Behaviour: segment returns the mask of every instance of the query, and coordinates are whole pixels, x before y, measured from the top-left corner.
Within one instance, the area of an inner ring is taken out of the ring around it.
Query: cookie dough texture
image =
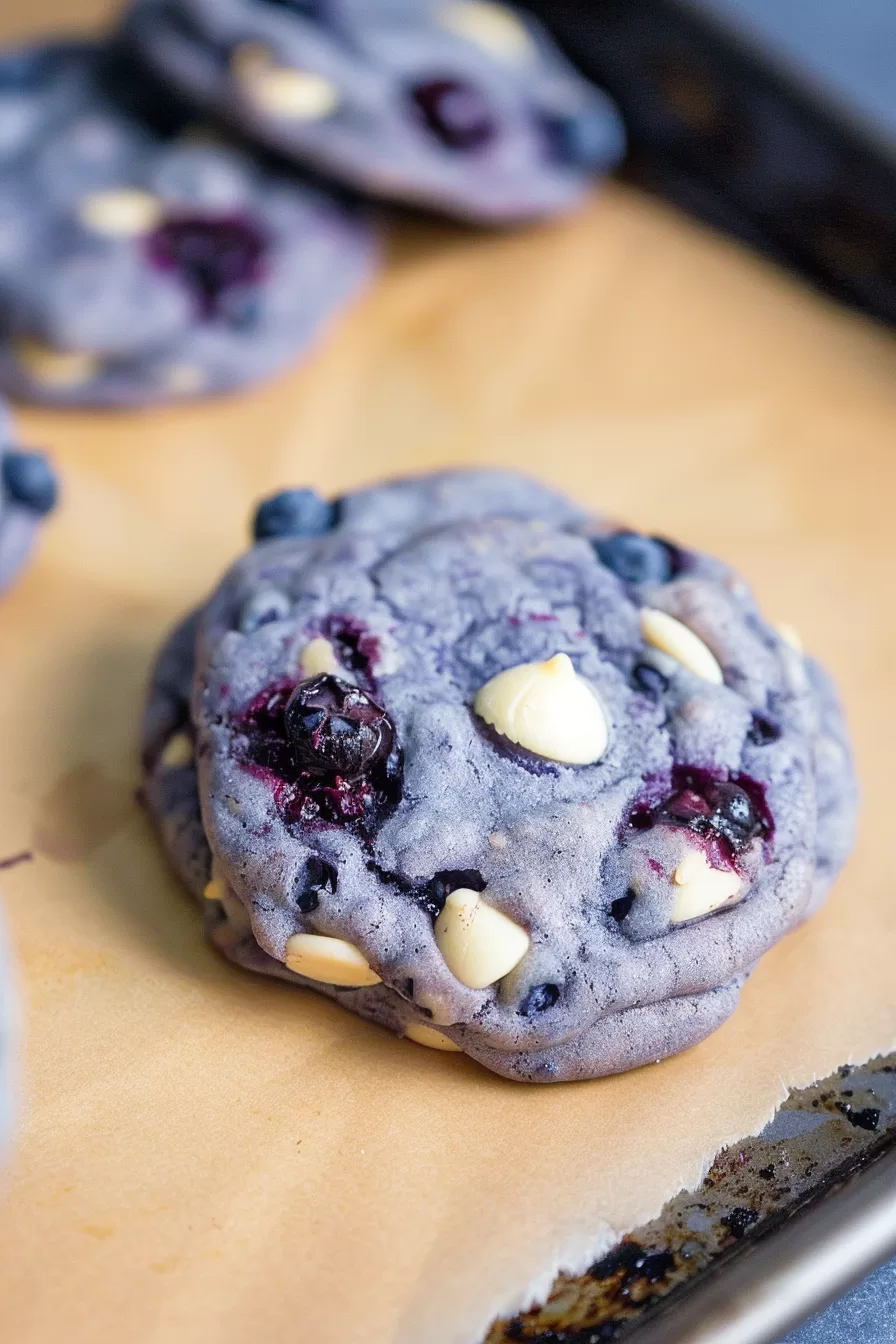
[[[345,496],[324,535],[264,540],[239,560],[207,602],[173,631],[154,670],[143,730],[147,804],[176,870],[203,904],[209,939],[235,962],[318,990],[399,1034],[425,1040],[424,1026],[508,1078],[541,1082],[596,1077],[662,1058],[702,1039],[731,1013],[747,976],[765,950],[818,907],[852,845],[856,792],[842,717],[828,676],[765,623],[744,581],[718,560],[650,539],[634,540],[659,560],[644,583],[621,579],[610,566],[619,530],[550,490],[512,473],[458,471],[389,483]],[[361,687],[386,713],[402,756],[399,794],[364,793],[364,778],[326,794],[298,789],[280,707],[302,676],[302,651],[315,639],[329,642],[345,683]],[[514,744],[473,712],[479,688],[508,668],[547,661],[564,653],[604,707],[609,726],[607,748],[593,764],[561,764]],[[473,989],[452,974],[436,940],[440,917],[477,907],[476,893],[486,905],[524,933],[522,958],[496,983]],[[302,933],[341,939],[356,949],[381,982],[341,988],[304,978],[286,967],[288,941]],[[724,674],[720,685],[650,645],[642,632],[641,610],[665,611],[706,644]]]
[[[171,401],[235,389],[271,374],[302,353],[372,274],[377,246],[359,214],[301,182],[289,171],[227,141],[116,47],[73,44],[30,48],[0,56],[0,389],[18,398],[49,404],[127,406]]]
[[[341,0],[323,5],[281,3],[277,0],[137,0],[124,19],[123,32],[145,60],[198,103],[279,152],[372,195],[429,206],[466,218],[496,222],[560,212],[576,202],[593,176],[614,166],[624,150],[624,132],[614,104],[575,71],[536,22],[499,4],[465,0]]]

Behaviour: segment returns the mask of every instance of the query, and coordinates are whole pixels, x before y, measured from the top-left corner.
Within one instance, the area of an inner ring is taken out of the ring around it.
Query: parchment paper
[[[402,225],[388,273],[309,365],[249,396],[151,415],[22,413],[29,441],[51,446],[65,473],[65,507],[47,530],[37,565],[0,606],[0,858],[31,850],[35,858],[0,872],[27,1008],[26,1114],[0,1213],[0,1322],[8,1344],[170,1344],[355,1344],[476,1344],[493,1316],[547,1289],[556,1267],[580,1268],[684,1185],[694,1185],[720,1146],[761,1128],[789,1087],[896,1046],[896,903],[893,896],[893,621],[896,351],[893,340],[657,205],[615,186],[570,221],[489,238],[439,226]],[[312,995],[233,970],[202,945],[198,915],[170,876],[136,802],[135,726],[148,664],[164,629],[242,547],[251,499],[283,483],[308,481],[331,491],[386,472],[474,460],[524,465],[617,515],[723,553],[750,576],[771,615],[794,622],[840,678],[855,733],[866,804],[860,849],[824,912],[765,957],[728,1025],[687,1055],[613,1080],[540,1089],[502,1081],[465,1059],[398,1042]]]

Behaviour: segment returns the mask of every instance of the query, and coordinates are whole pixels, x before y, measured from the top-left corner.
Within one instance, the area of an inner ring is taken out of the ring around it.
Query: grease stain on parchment
[[[39,803],[32,838],[33,850],[58,862],[76,862],[84,859],[122,830],[137,812],[133,786],[127,781],[107,775],[97,763],[86,762],[76,765],[60,778]]]

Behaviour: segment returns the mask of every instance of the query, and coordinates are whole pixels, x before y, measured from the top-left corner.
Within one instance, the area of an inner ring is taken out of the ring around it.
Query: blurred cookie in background
[[[128,406],[164,402],[230,390],[259,381],[301,355],[338,311],[361,290],[375,268],[377,240],[357,210],[296,179],[290,170],[232,144],[201,126],[191,111],[114,46],[67,44],[33,48],[0,56],[0,167],[5,185],[0,200],[0,389],[17,398],[49,404]]]
[[[8,587],[26,562],[34,544],[39,527],[46,516],[55,507],[58,497],[58,486],[55,473],[45,454],[19,446],[11,415],[0,400],[0,591]]]
[[[185,94],[266,145],[373,196],[434,208],[470,220],[497,223],[556,213],[572,206],[594,176],[610,170],[623,155],[624,131],[614,104],[569,65],[538,22],[488,0],[138,0],[125,17],[123,32],[147,61]]]

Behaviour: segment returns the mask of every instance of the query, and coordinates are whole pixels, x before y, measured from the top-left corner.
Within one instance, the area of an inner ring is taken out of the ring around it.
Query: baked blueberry
[[[435,79],[415,86],[411,91],[411,98],[426,127],[447,150],[470,151],[478,149],[487,144],[495,134],[495,122],[487,98],[476,86],[456,79]]]
[[[527,993],[520,1006],[520,1013],[525,1017],[531,1017],[544,1012],[553,1007],[560,997],[560,989],[556,984],[546,983],[534,987]]]
[[[659,700],[664,692],[668,689],[669,681],[658,669],[647,663],[637,663],[632,672],[632,684],[639,691],[655,700]]]
[[[58,482],[46,454],[35,451],[7,449],[3,453],[1,470],[3,489],[10,500],[40,516],[47,514],[55,507],[58,497]]]
[[[369,771],[378,763],[387,759],[394,743],[394,730],[385,711],[361,690],[331,675],[320,675],[299,685],[286,704],[285,725],[298,767],[320,775],[337,775],[349,781]]]
[[[595,561],[591,541],[606,526],[571,501],[512,473],[461,471],[392,482],[344,495],[333,528],[310,545],[301,536],[251,548],[163,650],[150,692],[144,737],[147,803],[176,866],[203,902],[210,939],[234,962],[311,987],[393,1031],[446,1051],[454,1046],[509,1078],[546,1082],[599,1076],[663,1057],[701,1040],[735,1009],[741,987],[763,952],[820,905],[852,842],[856,797],[843,719],[830,683],[818,665],[775,638],[733,570],[710,557],[688,551],[687,565],[645,589]],[[234,636],[234,618],[275,584],[284,618]],[[781,731],[772,750],[743,752],[756,703],[772,707]],[[191,771],[169,741],[186,720],[202,769]],[[661,684],[646,674],[658,652],[678,673]],[[661,694],[664,713],[646,712],[645,694]],[[525,769],[520,759],[537,751],[545,769]]]
[[[280,537],[315,537],[330,531],[335,524],[337,516],[337,507],[335,503],[326,500],[310,489],[292,489],[279,492],[265,500],[258,506],[253,519],[252,531],[255,542]]]
[[[595,549],[601,562],[626,583],[635,584],[649,583],[660,584],[668,582],[673,572],[673,564],[669,546],[661,541],[632,531],[620,531],[595,542]]]
[[[767,716],[759,713],[753,713],[747,734],[748,739],[754,746],[765,746],[778,740],[781,734],[780,726]]]
[[[44,453],[21,449],[15,446],[15,432],[11,415],[0,398],[0,591],[6,588],[24,566],[34,545],[40,524],[57,503],[58,487],[54,470]]]
[[[625,895],[614,900],[611,904],[610,911],[613,919],[620,923],[624,921],[630,912],[636,898],[636,893],[630,889]]]
[[[136,0],[125,14],[122,31],[141,56],[189,99],[285,156],[363,193],[440,209],[454,215],[496,223],[566,211],[597,175],[611,169],[621,156],[624,139],[621,120],[612,102],[571,67],[535,18],[497,3],[474,0],[339,0],[338,4],[300,0],[221,0],[200,5],[191,0]]]

